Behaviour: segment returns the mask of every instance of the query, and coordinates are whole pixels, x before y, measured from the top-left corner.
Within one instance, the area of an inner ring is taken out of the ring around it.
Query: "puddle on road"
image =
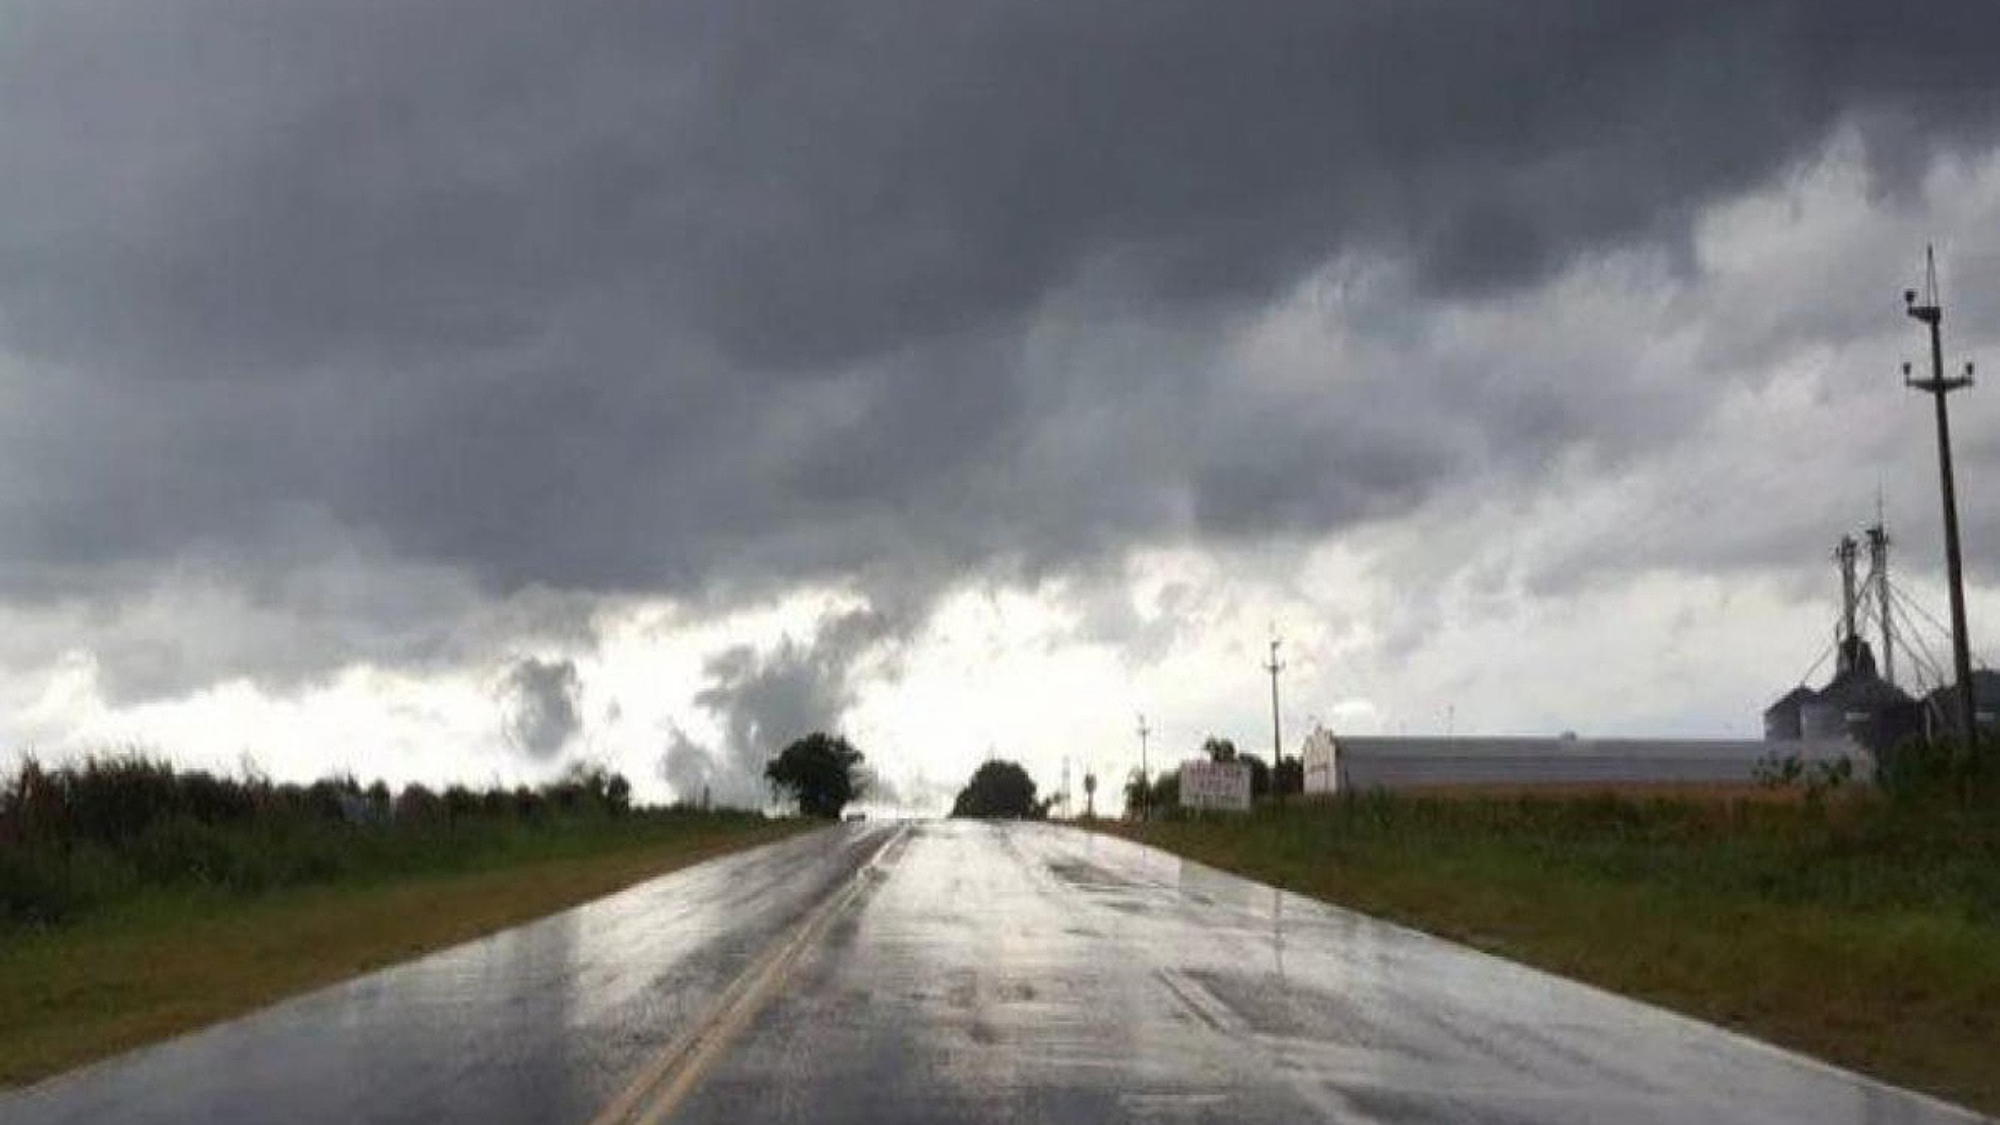
[[[1083,890],[1094,891],[1128,890],[1136,885],[1120,878],[1109,870],[1083,860],[1051,860],[1046,865],[1049,871],[1064,882]]]

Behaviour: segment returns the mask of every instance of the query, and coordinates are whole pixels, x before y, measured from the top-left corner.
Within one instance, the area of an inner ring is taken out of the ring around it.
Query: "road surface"
[[[561,915],[281,1004],[258,1014],[0,1096],[0,1122],[204,1121],[752,1122],[1153,1121],[1930,1123],[1980,1118],[1667,1013],[1121,841],[1050,824],[848,824],[676,873]]]

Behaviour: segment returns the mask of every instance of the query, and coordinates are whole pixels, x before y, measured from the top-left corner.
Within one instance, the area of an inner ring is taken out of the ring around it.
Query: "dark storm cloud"
[[[504,674],[499,693],[508,741],[532,758],[547,760],[557,757],[581,730],[581,703],[583,683],[574,660],[543,660],[533,657],[516,660]]]
[[[1061,569],[1149,539],[1329,530],[1405,506],[1506,450],[1529,454],[1674,415],[1488,382],[1448,366],[1392,388],[1365,380],[1318,409],[1270,393],[1217,348],[1216,333],[1330,262],[1393,262],[1399,304],[1368,330],[1423,340],[1428,309],[1515,292],[1595,253],[1641,245],[1683,262],[1690,222],[1704,207],[1787,174],[1841,126],[1858,130],[1885,195],[1904,190],[1938,152],[1992,142],[2000,9],[1983,0],[1936,3],[1919,20],[1878,0],[1338,4],[864,3],[856,5],[169,0],[93,5],[17,3],[0,42],[0,350],[10,354],[1,577],[18,599],[74,587],[102,568],[198,555],[222,570],[277,566],[258,547],[299,510],[378,543],[392,556],[463,571],[488,588],[701,591],[859,573],[898,559],[908,596],[971,568]],[[724,715],[824,714],[831,703],[805,656],[718,670],[711,705]]]

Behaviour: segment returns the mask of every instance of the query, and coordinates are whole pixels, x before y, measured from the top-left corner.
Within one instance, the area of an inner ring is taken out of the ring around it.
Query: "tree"
[[[842,737],[815,732],[788,744],[776,758],[767,763],[765,775],[770,784],[794,801],[802,815],[822,819],[838,819],[844,806],[864,794],[865,786],[858,770],[865,756]]]
[[[1303,771],[1301,758],[1294,756],[1283,756],[1279,760],[1274,771],[1274,778],[1279,796],[1303,793]]]
[[[1046,805],[1037,803],[1035,797],[1036,785],[1023,767],[1011,761],[991,760],[982,764],[956,798],[951,813],[952,817],[1002,817],[1038,819],[1045,813]]]
[[[1083,787],[1086,794],[1086,810],[1085,815],[1086,819],[1094,818],[1094,795],[1097,788],[1097,778],[1094,772],[1086,772],[1083,779]]]
[[[1142,772],[1136,768],[1131,771],[1124,788],[1125,806],[1125,815],[1127,819],[1139,819],[1145,817],[1148,804],[1148,789],[1146,780]]]
[[[1249,768],[1251,779],[1251,791],[1253,797],[1264,797],[1270,794],[1272,771],[1260,756],[1250,754],[1240,754],[1235,760]]]
[[[1235,761],[1238,756],[1238,751],[1232,740],[1211,735],[1204,740],[1200,751],[1213,763],[1227,763]]]
[[[1133,771],[1125,788],[1126,807],[1125,812],[1127,819],[1158,818],[1173,815],[1179,806],[1179,769],[1170,769],[1156,775],[1149,786],[1137,770]]]

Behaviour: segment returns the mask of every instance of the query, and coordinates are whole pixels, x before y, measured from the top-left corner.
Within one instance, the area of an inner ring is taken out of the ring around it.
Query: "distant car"
[[[848,822],[856,822],[865,821],[867,817],[866,812],[856,811],[845,814],[844,820]]]

